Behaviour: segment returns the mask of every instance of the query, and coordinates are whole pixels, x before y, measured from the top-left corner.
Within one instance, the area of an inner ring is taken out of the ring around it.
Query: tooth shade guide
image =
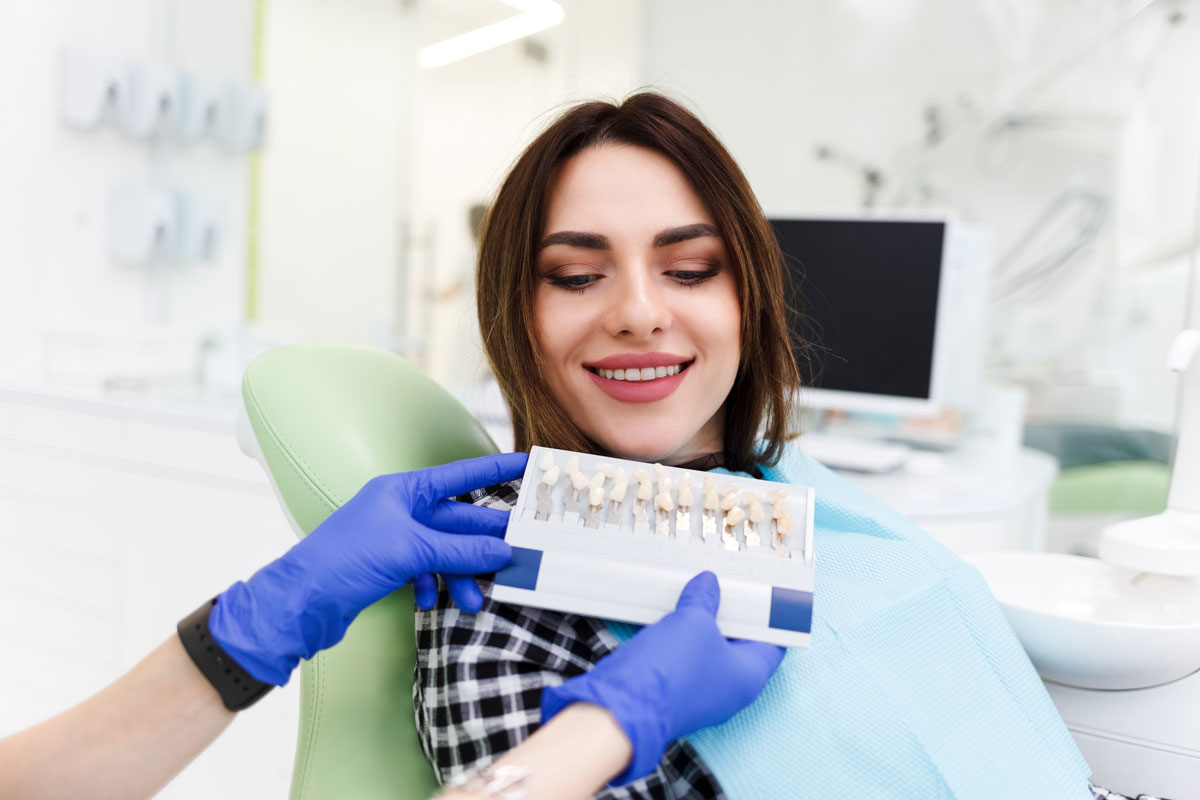
[[[702,548],[696,552],[726,551],[746,551],[735,558],[793,558],[811,566],[810,546],[800,540],[806,525],[800,524],[807,509],[803,491],[773,489],[750,477],[723,481],[721,473],[707,473],[656,464],[650,464],[557,451],[547,460],[545,448],[537,448],[537,460],[526,470],[531,489],[520,502],[523,508],[514,519],[522,524],[546,524],[572,528],[587,536],[586,529],[601,529],[612,547],[618,547],[616,538],[636,534],[661,543],[665,554],[679,542],[679,546]],[[700,487],[712,489],[714,507],[703,513]],[[590,502],[593,485],[603,489],[599,503]],[[789,515],[778,538],[780,523],[776,511]],[[573,460],[574,481],[564,468]],[[557,471],[558,481],[545,483]],[[636,487],[628,485],[631,479],[640,479]],[[552,464],[547,470],[538,470],[541,464]],[[582,490],[574,489],[577,483],[586,483]]]

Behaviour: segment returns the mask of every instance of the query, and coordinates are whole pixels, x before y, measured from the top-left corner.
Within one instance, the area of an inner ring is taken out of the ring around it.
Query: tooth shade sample
[[[790,515],[784,513],[779,516],[777,523],[777,533],[781,536],[791,533],[792,527],[792,521]]]
[[[727,512],[734,508],[738,505],[738,496],[736,491],[727,494],[722,498],[720,504],[721,508]]]
[[[627,483],[623,482],[619,482],[614,484],[610,492],[610,500],[617,502],[622,502],[625,498],[627,490]]]
[[[756,497],[749,502],[748,511],[749,520],[756,524],[761,523],[765,517],[762,505]]]
[[[603,472],[597,471],[592,477],[589,483],[590,487],[602,487],[606,480],[606,476]]]
[[[597,465],[597,470],[607,477],[614,477],[619,468],[612,464],[605,462]]]
[[[640,482],[638,488],[637,499],[642,500],[650,500],[653,494],[653,489],[651,484],[648,482]]]
[[[670,495],[667,493],[660,493],[654,497],[655,503],[655,507],[659,510],[667,512],[673,510],[675,506]]]
[[[678,502],[680,506],[689,507],[694,503],[694,497],[692,491],[692,476],[686,473],[681,479],[680,485],[678,491]]]
[[[544,485],[553,486],[558,481],[560,473],[558,465],[552,463],[549,468],[547,468],[543,474],[541,481]]]
[[[549,451],[544,451],[539,461],[538,467],[543,471],[547,470],[554,465],[553,453]]]
[[[735,526],[744,521],[746,517],[745,512],[739,507],[735,506],[726,513],[725,518],[725,524],[730,527]]]
[[[578,456],[572,455],[568,457],[565,468],[565,472],[569,475],[575,472],[579,471],[579,467]]]
[[[645,483],[650,481],[650,473],[646,470],[642,468],[634,468],[631,472],[632,477],[639,483]]]
[[[573,488],[577,491],[581,490],[589,486],[589,479],[581,472],[577,470],[570,474],[570,478]]]
[[[598,507],[602,504],[604,497],[603,486],[591,486],[589,492],[589,506]]]

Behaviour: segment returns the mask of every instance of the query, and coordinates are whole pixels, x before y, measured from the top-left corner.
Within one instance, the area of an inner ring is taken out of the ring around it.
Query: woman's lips
[[[637,403],[652,402],[663,399],[673,393],[690,371],[691,361],[681,371],[672,376],[636,381],[628,381],[605,378],[585,368],[587,375],[603,391],[611,397],[620,401]]]

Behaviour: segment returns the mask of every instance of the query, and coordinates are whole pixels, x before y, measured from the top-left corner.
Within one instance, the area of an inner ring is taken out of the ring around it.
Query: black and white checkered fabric
[[[443,784],[469,770],[481,768],[528,737],[539,726],[541,690],[584,672],[619,645],[603,621],[592,618],[494,602],[489,598],[490,582],[480,579],[485,600],[480,614],[461,614],[442,586],[435,609],[416,613],[417,656],[413,694],[416,722],[424,752]],[[655,773],[622,787],[604,789],[594,797],[604,800],[725,800],[725,795],[699,755],[686,742],[678,741],[668,748]],[[473,492],[459,499],[506,510],[515,505],[520,479]],[[1126,796],[1089,783],[1094,800],[1167,800],[1148,795]]]
[[[1140,794],[1135,797],[1122,794],[1104,789],[1093,784],[1088,784],[1093,796],[1093,800],[1167,800],[1166,798],[1162,798],[1145,794]]]
[[[443,586],[434,610],[416,613],[417,658],[413,694],[417,725],[424,753],[444,783],[464,772],[484,766],[525,739],[539,726],[542,689],[583,673],[619,644],[603,622],[592,618],[493,602],[489,597],[490,583],[480,580],[485,597],[482,611],[474,615],[461,614]],[[682,740],[669,747],[654,774],[621,787],[608,787],[595,796],[604,800],[724,800],[724,794],[698,754]],[[520,480],[471,493],[470,501],[508,510],[515,502]]]

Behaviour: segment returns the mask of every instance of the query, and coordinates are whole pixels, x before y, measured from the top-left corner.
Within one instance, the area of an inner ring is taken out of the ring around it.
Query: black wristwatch
[[[209,617],[218,600],[214,597],[178,623],[177,630],[186,651],[199,669],[218,692],[226,708],[232,711],[239,711],[252,705],[273,688],[272,684],[260,682],[247,672],[217,644],[210,634],[208,624]]]

